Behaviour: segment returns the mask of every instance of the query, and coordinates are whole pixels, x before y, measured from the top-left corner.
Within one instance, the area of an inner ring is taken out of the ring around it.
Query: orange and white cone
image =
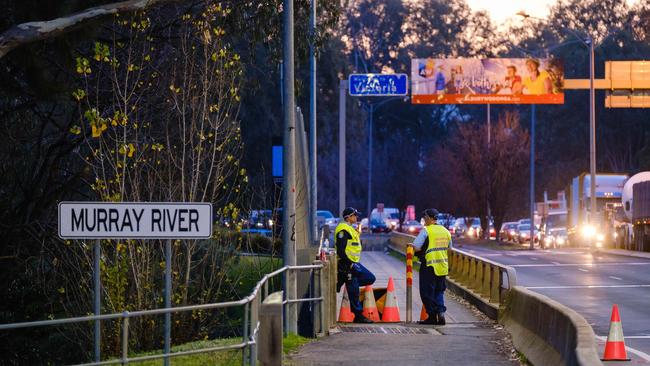
[[[423,321],[428,319],[428,317],[429,317],[425,307],[423,303],[421,310],[420,321]]]
[[[383,311],[382,318],[382,322],[390,323],[391,322],[400,322],[400,318],[399,309],[395,293],[394,287],[394,283],[392,277],[389,277],[387,288],[386,299]]]
[[[366,285],[364,292],[364,296],[363,309],[362,314],[367,318],[375,322],[379,322],[380,320],[372,288],[370,285]]]
[[[627,361],[631,360],[627,356],[624,340],[623,331],[617,304],[614,304],[613,306],[608,337],[606,342],[604,354],[602,360],[605,361]]]
[[[354,321],[354,314],[351,310],[349,297],[345,286],[344,290],[339,313],[338,322],[349,323]]]

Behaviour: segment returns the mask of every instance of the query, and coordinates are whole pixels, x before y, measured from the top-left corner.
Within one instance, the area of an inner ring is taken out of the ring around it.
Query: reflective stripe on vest
[[[343,222],[338,224],[335,230],[335,240],[337,240],[339,232],[343,231],[349,234],[351,238],[347,240],[345,251],[346,256],[353,262],[358,263],[360,259],[362,248],[360,241],[360,237],[358,232],[351,226],[345,222]]]
[[[434,271],[437,276],[444,276],[448,274],[448,257],[447,252],[451,239],[451,235],[443,226],[437,225],[430,225],[425,227],[428,239],[428,248],[425,254],[426,265],[433,267]]]

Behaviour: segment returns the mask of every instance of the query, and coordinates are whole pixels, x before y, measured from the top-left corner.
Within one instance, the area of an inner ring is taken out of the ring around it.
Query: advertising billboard
[[[412,104],[564,104],[563,87],[564,83],[563,64],[557,59],[510,59],[506,58],[486,59],[428,59],[412,59]]]

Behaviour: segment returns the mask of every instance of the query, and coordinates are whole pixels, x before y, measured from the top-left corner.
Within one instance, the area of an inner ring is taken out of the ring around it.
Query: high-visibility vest
[[[448,258],[448,251],[451,240],[451,235],[447,229],[440,225],[430,225],[425,227],[428,239],[428,246],[425,255],[426,266],[433,267],[434,271],[437,276],[445,276],[449,273]]]
[[[335,230],[335,241],[338,237],[338,234],[342,231],[347,232],[351,238],[347,240],[345,248],[345,254],[352,262],[356,263],[360,261],[360,258],[362,249],[360,240],[360,236],[357,230],[356,230],[346,222],[343,222],[338,224]]]

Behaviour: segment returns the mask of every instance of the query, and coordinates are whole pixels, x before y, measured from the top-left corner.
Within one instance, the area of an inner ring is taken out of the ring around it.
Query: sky
[[[548,16],[550,6],[557,2],[554,0],[498,0],[498,3],[493,0],[465,0],[474,11],[483,10],[487,10],[493,20],[495,25],[500,26],[510,17],[517,19],[516,13],[522,10],[534,17],[545,18]],[[628,4],[633,4],[639,0],[628,0]]]

